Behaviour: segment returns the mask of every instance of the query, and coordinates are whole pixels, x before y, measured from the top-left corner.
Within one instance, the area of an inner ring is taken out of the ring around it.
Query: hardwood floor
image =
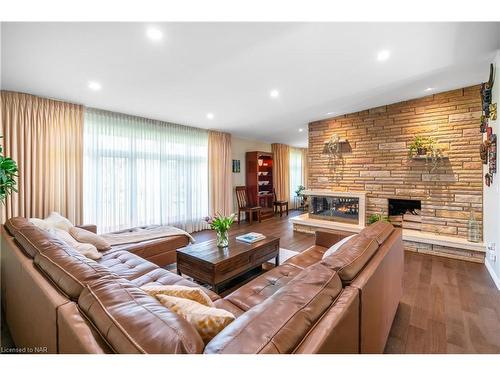
[[[484,265],[480,264],[409,252],[405,252],[404,294],[398,309],[385,350],[386,353],[500,353],[500,291],[497,290]],[[276,217],[250,226],[246,223],[233,226],[231,233],[238,234],[253,231],[281,237],[280,247],[301,252],[314,243],[314,235],[294,232],[286,216],[283,218]],[[200,241],[216,238],[211,230],[195,234],[195,238]],[[291,211],[289,218],[302,213]]]

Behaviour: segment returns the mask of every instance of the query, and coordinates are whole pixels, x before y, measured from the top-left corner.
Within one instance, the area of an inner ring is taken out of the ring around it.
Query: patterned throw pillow
[[[213,303],[209,297],[202,289],[198,288],[179,285],[159,285],[154,283],[150,283],[142,286],[141,288],[151,296],[156,296],[160,294],[183,298],[198,302],[203,305],[210,307],[214,306]]]
[[[235,316],[231,313],[225,310],[206,306],[194,301],[187,299],[170,296],[162,294],[159,294],[155,296],[161,303],[172,311],[191,323],[198,332],[205,343],[207,343],[228,325],[235,320]]]

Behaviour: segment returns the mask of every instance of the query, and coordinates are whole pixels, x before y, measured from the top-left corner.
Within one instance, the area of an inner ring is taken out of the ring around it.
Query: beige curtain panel
[[[308,165],[309,165],[308,158],[308,150],[307,148],[303,148],[302,150],[301,148],[302,156],[302,168],[303,184],[305,188],[308,188],[308,172],[309,174]]]
[[[290,183],[289,170],[290,166],[289,151],[289,147],[288,145],[272,143],[273,163],[273,181],[276,194],[278,200],[289,201],[290,191],[289,185]]]
[[[20,93],[1,91],[1,112],[3,142],[5,154],[15,160],[19,166],[18,191],[8,198],[5,205],[3,218],[18,216],[43,218],[53,211],[59,212],[75,224],[82,224],[82,190],[83,118],[84,110],[82,106]]]
[[[232,201],[233,197],[232,186],[232,163],[231,140],[231,134],[214,131],[209,131],[208,147],[209,179],[209,208],[211,216],[218,213],[225,215],[230,215],[233,211],[233,205]]]

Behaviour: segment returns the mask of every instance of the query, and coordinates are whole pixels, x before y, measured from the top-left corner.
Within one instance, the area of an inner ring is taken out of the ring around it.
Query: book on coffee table
[[[253,243],[262,240],[266,238],[263,234],[252,232],[250,233],[249,233],[239,236],[236,237],[236,240],[242,241],[248,243]]]

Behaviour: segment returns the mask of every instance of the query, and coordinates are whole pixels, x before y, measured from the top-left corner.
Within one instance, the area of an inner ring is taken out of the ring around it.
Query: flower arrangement
[[[236,216],[234,213],[228,216],[220,215],[222,214],[218,213],[212,217],[208,216],[204,220],[209,224],[211,229],[215,231],[217,235],[217,246],[222,248],[227,247],[229,242],[228,235],[228,231],[231,226],[234,222]]]

